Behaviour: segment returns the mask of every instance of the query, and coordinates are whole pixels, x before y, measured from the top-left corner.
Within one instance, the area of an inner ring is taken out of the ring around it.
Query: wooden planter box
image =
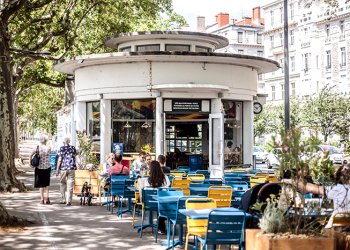
[[[246,250],[317,250],[336,250],[336,240],[333,238],[323,238],[301,239],[297,238],[293,239],[272,239],[265,236],[261,234],[260,229],[246,229]]]
[[[350,235],[345,235],[341,233],[333,231],[334,230],[324,229],[325,230],[323,234],[327,235],[328,236],[332,237],[336,239],[336,250],[350,250]]]
[[[77,170],[75,171],[75,175],[74,192],[73,190],[74,195],[80,194],[82,189],[83,184],[86,182],[89,184],[90,182],[90,171],[86,170]],[[96,197],[99,191],[98,186],[98,171],[92,171],[91,174],[91,180],[92,188],[91,193],[93,193],[95,197]]]

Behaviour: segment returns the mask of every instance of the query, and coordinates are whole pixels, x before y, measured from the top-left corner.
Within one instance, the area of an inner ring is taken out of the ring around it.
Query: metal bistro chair
[[[190,167],[188,166],[178,166],[177,170],[179,171],[183,171],[187,173],[190,171]]]
[[[189,185],[189,184],[191,181],[191,179],[183,178],[174,178],[172,182],[171,188],[172,187],[176,188],[181,188],[183,191],[184,195],[190,195],[190,190],[188,189]]]
[[[280,178],[276,176],[267,176],[266,179],[267,180],[270,182],[279,182],[280,180],[279,181]]]
[[[187,177],[190,178],[192,179],[190,180],[199,181],[203,181],[205,180],[205,176],[202,174],[188,174]]]
[[[144,227],[143,220],[144,222],[145,212],[148,211],[149,211],[149,224],[144,226],[147,227],[151,227],[152,229],[152,234],[153,232],[153,228],[157,228],[157,225],[154,225],[153,222],[153,213],[154,211],[158,212],[158,203],[154,198],[153,200],[153,196],[157,196],[157,194],[158,190],[154,190],[153,188],[150,189],[146,187],[142,190],[143,207],[142,208],[142,221],[140,231],[140,239],[142,236],[142,232]]]
[[[222,179],[210,179],[209,182],[211,186],[221,186],[222,184]]]
[[[242,195],[247,191],[241,190],[233,190],[232,194],[231,203],[231,207],[233,207],[238,208],[240,204]]]
[[[166,173],[168,174],[165,174],[168,178],[170,182],[171,184],[172,182],[172,181],[175,176],[172,174]]]
[[[184,171],[180,171],[175,170],[171,171],[171,174],[175,176],[173,177],[181,177],[186,176],[186,172]]]
[[[205,237],[205,236],[207,229],[207,219],[199,220],[189,219],[191,218],[187,217],[187,232],[186,237],[185,250],[189,249],[188,248],[188,244],[189,236],[192,235],[199,237]],[[186,209],[196,209],[213,208],[217,208],[216,202],[214,199],[206,198],[191,198],[186,200]]]
[[[57,168],[58,155],[55,152],[54,154],[50,154],[50,159],[51,171],[51,175],[54,175]],[[59,172],[60,174],[60,169]]]
[[[257,172],[259,173],[255,173],[255,177],[259,178],[260,177],[269,177],[270,174],[267,172]]]
[[[230,207],[231,205],[232,191],[232,187],[230,186],[211,186],[209,189],[208,194],[208,198],[211,198],[215,200],[217,205],[217,207]]]
[[[234,189],[237,188],[249,189],[249,186],[247,182],[239,181],[232,181],[226,182],[225,180],[225,185],[230,186]]]
[[[224,176],[225,178],[230,177],[239,177],[241,176],[237,173],[228,172],[230,173],[225,173]]]
[[[138,206],[138,215],[139,213],[139,209],[141,205],[142,208],[143,204],[141,200],[140,202],[140,196],[139,191],[135,191],[135,202],[134,206],[133,217],[132,226],[134,226],[134,222],[136,211],[136,206]],[[136,180],[134,184],[135,189],[137,186],[138,180]]]
[[[168,241],[167,244],[169,248],[170,234],[170,220],[176,218],[177,201],[173,201],[175,202],[160,203],[159,201],[158,206],[158,210],[157,227],[156,232],[155,243],[157,243],[157,238],[159,222],[159,217],[163,217],[167,219],[167,229],[168,227],[167,238]],[[183,196],[183,191],[175,188],[164,187],[160,187],[159,189],[158,187],[158,197],[163,196]]]
[[[135,184],[134,180],[128,179],[126,179],[124,183],[123,190],[122,196],[121,194],[120,197],[118,204],[118,211],[117,215],[119,216],[120,213],[122,219],[122,214],[129,211],[132,212],[129,210],[130,208],[130,201],[129,199],[134,198],[135,198],[135,192],[128,189],[128,187],[133,187]],[[123,210],[122,209],[123,199],[125,198],[128,199],[128,205],[127,204],[128,208],[129,209]],[[120,210],[119,207],[119,203],[120,205]]]
[[[210,171],[208,170],[198,170],[197,169],[196,174],[203,174],[205,177],[205,179],[210,179]]]
[[[224,182],[225,180],[225,184],[227,182],[238,181],[242,181],[242,177],[225,177]]]
[[[110,177],[110,186],[108,190],[107,197],[107,210],[110,210],[113,215],[113,196],[118,196],[118,199],[123,193],[125,183],[125,179],[129,178],[128,174],[124,173],[126,174],[111,174]],[[111,197],[111,201],[110,199]]]
[[[250,177],[250,188],[251,188],[262,183],[267,183],[270,181],[266,180],[266,177],[259,178],[255,177],[254,177]]]
[[[210,185],[209,181],[192,181],[189,183],[189,187],[210,187]]]
[[[220,210],[214,210],[210,212],[209,217],[207,223],[207,227],[205,237],[199,235],[198,240],[202,243],[202,247],[209,245],[238,245],[240,248],[242,250],[244,249],[242,242],[244,232],[244,228],[246,215],[244,211]]]
[[[250,174],[255,174],[261,172],[261,170],[259,169],[255,169],[257,170],[249,170],[247,171],[249,175]]]

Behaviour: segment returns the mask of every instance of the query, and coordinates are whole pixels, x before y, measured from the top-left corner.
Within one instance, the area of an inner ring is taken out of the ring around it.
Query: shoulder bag
[[[39,164],[40,158],[39,151],[39,147],[38,145],[36,151],[31,160],[31,165],[35,167],[37,167]]]

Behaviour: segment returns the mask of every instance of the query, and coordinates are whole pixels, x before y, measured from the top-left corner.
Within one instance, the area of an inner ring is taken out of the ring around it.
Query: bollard
[[[256,155],[254,155],[252,156],[253,164],[253,170],[256,170]]]

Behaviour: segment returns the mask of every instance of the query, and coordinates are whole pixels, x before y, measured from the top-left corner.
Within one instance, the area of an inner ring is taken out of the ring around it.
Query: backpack
[[[31,165],[35,167],[37,167],[39,165],[40,159],[39,150],[39,146],[37,146],[36,151],[31,160]]]

